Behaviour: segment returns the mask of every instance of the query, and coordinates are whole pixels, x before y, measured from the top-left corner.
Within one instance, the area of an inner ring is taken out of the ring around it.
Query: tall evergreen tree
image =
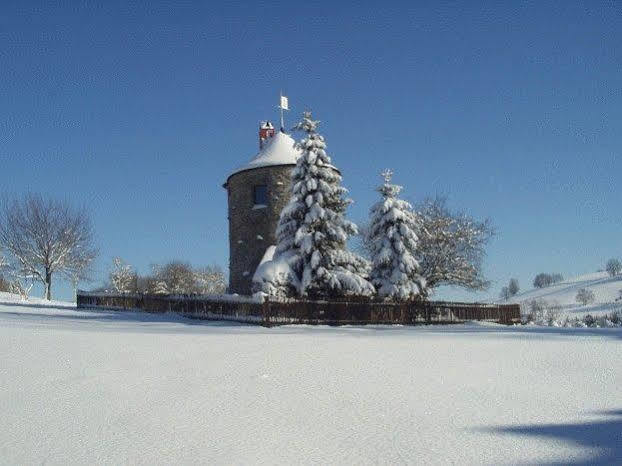
[[[345,219],[345,211],[351,201],[346,198],[347,190],[341,186],[342,178],[325,151],[326,145],[323,137],[317,131],[319,121],[313,120],[310,112],[304,112],[302,121],[294,128],[306,133],[298,145],[302,152],[292,173],[292,195],[290,201],[282,211],[276,233],[277,237],[275,260],[286,260],[290,271],[286,286],[291,287],[295,286],[299,295],[315,298],[354,295],[371,295],[374,291],[373,286],[364,277],[368,268],[368,262],[346,249],[347,238],[357,233],[356,225]]]
[[[370,211],[371,220],[368,232],[368,243],[371,248],[372,270],[369,278],[375,286],[380,296],[398,300],[408,300],[425,294],[425,280],[421,277],[419,264],[415,258],[418,238],[415,232],[417,228],[417,219],[409,202],[397,198],[403,187],[389,183],[393,174],[389,169],[382,173],[385,183],[376,190],[381,193],[382,199],[373,206]]]

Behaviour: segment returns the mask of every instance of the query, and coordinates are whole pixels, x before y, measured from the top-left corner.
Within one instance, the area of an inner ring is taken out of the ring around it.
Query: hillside
[[[526,304],[535,299],[540,300],[545,300],[548,304],[561,306],[563,313],[569,315],[578,315],[589,313],[596,314],[607,313],[622,307],[622,301],[616,299],[620,297],[620,292],[622,288],[622,275],[611,278],[607,272],[597,272],[576,277],[566,280],[545,288],[532,289],[518,294],[507,301],[511,303]],[[595,302],[584,307],[576,301],[577,292],[582,288],[589,289],[595,294]]]

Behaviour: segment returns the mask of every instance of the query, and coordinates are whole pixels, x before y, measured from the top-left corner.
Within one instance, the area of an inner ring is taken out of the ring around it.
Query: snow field
[[[613,462],[622,455],[622,393],[619,389],[622,329],[561,329],[483,325],[431,327],[291,327],[270,328],[204,323],[173,316],[156,316],[126,312],[92,312],[0,305],[0,412],[0,462],[4,464],[45,463],[55,464],[118,463],[152,464],[191,463],[230,464],[351,464],[355,463],[482,464]]]

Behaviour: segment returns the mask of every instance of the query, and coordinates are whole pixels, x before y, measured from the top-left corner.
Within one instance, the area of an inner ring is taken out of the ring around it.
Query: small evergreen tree
[[[364,278],[368,268],[368,262],[346,249],[347,238],[357,233],[356,225],[345,219],[345,211],[351,201],[345,197],[348,190],[341,186],[342,177],[332,163],[325,150],[326,146],[324,139],[317,131],[319,121],[313,120],[310,112],[304,112],[302,121],[294,128],[305,132],[305,137],[296,145],[303,151],[292,174],[292,195],[289,202],[282,211],[276,233],[277,241],[274,261],[287,261],[289,269],[280,283],[283,292],[290,295],[294,288],[300,296],[308,296],[313,298],[352,295],[371,295],[374,291],[373,286]]]
[[[397,300],[406,300],[425,295],[425,280],[421,277],[419,263],[415,258],[418,238],[415,232],[417,228],[417,220],[411,206],[408,202],[397,198],[403,187],[390,183],[393,172],[386,170],[382,175],[385,183],[376,190],[381,193],[382,199],[371,208],[370,213],[371,220],[368,232],[368,242],[371,247],[372,268],[370,278],[380,296]]]

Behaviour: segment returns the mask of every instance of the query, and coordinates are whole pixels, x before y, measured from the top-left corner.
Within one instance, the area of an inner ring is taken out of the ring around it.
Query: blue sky
[[[438,194],[449,196],[451,206],[479,217],[490,217],[499,233],[490,247],[485,270],[495,284],[486,295],[444,290],[440,297],[474,299],[495,294],[513,276],[526,288],[537,272],[554,271],[568,276],[595,271],[611,256],[622,256],[621,226],[622,4],[618,2],[502,2],[476,6],[476,2],[224,2],[97,2],[23,2],[4,2],[0,19],[0,191],[7,193],[39,192],[89,207],[93,216],[100,253],[96,278],[104,279],[113,256],[121,256],[145,273],[151,263],[177,258],[199,265],[217,262],[226,268],[228,259],[226,196],[221,186],[230,170],[255,155],[258,120],[278,117],[275,109],[280,89],[290,98],[289,124],[305,109],[311,109],[320,121],[334,163],[340,168],[355,203],[348,213],[354,221],[365,219],[383,168],[393,168],[407,198],[413,201]],[[70,297],[67,286],[56,286],[57,297]]]

